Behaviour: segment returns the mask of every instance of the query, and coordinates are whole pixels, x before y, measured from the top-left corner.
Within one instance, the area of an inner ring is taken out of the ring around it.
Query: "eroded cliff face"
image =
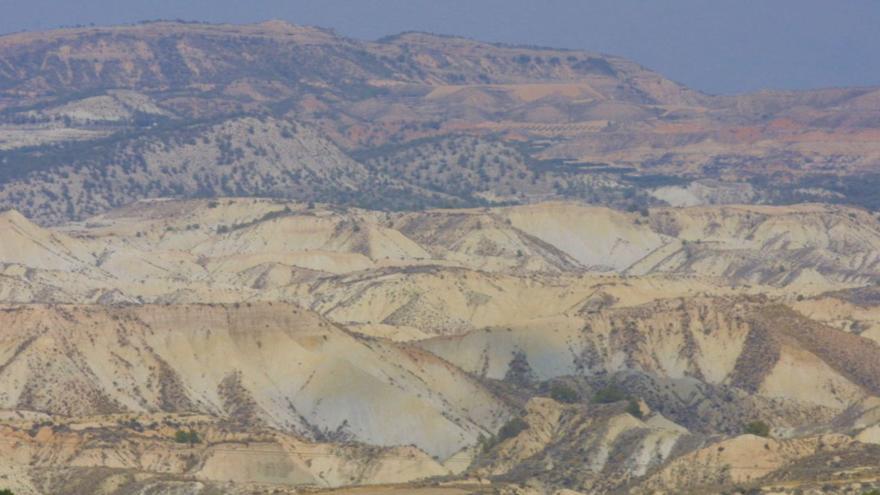
[[[218,487],[227,484],[298,486],[308,485],[329,486],[407,482],[429,475],[447,475],[452,472],[415,447],[372,447],[315,442],[277,431],[203,415],[166,413],[127,413],[90,417],[72,420],[59,416],[35,418],[36,423],[19,418],[7,419],[1,436],[4,445],[15,445],[14,451],[4,454],[4,466],[19,466],[20,474],[30,473],[34,491],[85,493],[91,477],[96,493],[108,493],[125,488],[131,490],[174,486],[175,482],[188,489],[184,493],[198,493],[206,486]],[[199,440],[193,444],[175,441],[177,431],[194,432]],[[72,472],[73,484],[68,490],[58,485],[65,469]],[[117,478],[117,483],[108,482],[105,478]]]
[[[510,412],[471,378],[442,360],[423,351],[353,334],[307,310],[281,303],[244,303],[231,306],[191,305],[112,307],[88,306],[7,306],[2,313],[6,354],[3,376],[2,407],[67,416],[85,416],[134,412],[194,412],[295,433],[312,440],[330,439],[353,440],[376,445],[415,445],[443,459],[474,442],[478,434],[494,430]]]

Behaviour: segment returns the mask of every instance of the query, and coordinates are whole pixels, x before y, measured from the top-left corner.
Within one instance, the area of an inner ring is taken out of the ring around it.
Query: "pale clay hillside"
[[[20,493],[53,493],[67,478],[77,493],[182,493],[359,485],[407,484],[417,494],[422,479],[443,480],[443,490],[501,490],[505,493],[553,493],[566,487],[588,493],[704,492],[730,486],[822,486],[824,462],[846,467],[860,483],[872,479],[880,436],[880,301],[877,295],[880,222],[863,210],[823,205],[658,208],[632,213],[562,202],[507,207],[390,212],[252,198],[220,198],[200,200],[145,200],[81,221],[44,229],[13,210],[0,214],[3,229],[0,325],[0,409],[5,418],[1,441],[17,446],[0,457],[0,470]],[[744,434],[743,426],[758,417],[772,427],[772,440]],[[193,447],[174,442],[175,431],[193,429],[201,438]]]

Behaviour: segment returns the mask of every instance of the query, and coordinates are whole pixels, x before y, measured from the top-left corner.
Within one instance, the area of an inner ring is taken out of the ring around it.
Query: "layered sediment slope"
[[[457,490],[552,494],[562,489],[593,493],[724,490],[740,486],[809,490],[839,479],[822,463],[835,462],[866,487],[879,475],[869,464],[880,423],[880,352],[874,332],[880,225],[862,210],[822,205],[659,208],[630,213],[569,203],[395,213],[251,197],[195,200],[148,200],[61,227],[42,228],[13,211],[1,215],[5,236],[0,283],[0,401],[3,440],[16,448],[0,458],[0,468],[18,493],[54,493],[63,485],[77,493],[220,492],[399,483],[387,490],[419,490],[418,483],[447,482]],[[770,440],[743,433],[755,421],[766,425]],[[200,442],[179,445],[173,437],[192,428]]]
[[[356,440],[377,445],[415,445],[443,459],[474,442],[478,435],[492,430],[509,415],[506,407],[471,378],[430,353],[352,334],[315,314],[290,305],[274,303],[245,304],[235,306],[189,305],[121,307],[34,305],[2,308],[3,329],[2,408],[72,416],[133,412],[197,412],[247,424],[266,425],[314,439]]]

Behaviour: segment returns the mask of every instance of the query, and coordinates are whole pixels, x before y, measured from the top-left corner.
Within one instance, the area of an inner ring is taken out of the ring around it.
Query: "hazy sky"
[[[626,56],[675,80],[711,93],[743,92],[762,88],[812,88],[816,87],[880,85],[880,0],[249,0],[0,0],[0,32],[46,29],[62,25],[126,23],[159,18],[244,23],[276,18],[298,23],[329,27],[354,38],[371,39],[407,30],[454,34],[492,41],[587,49]]]

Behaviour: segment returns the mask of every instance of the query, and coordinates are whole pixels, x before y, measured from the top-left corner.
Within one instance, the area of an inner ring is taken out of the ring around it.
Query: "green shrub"
[[[627,400],[628,396],[624,392],[614,385],[610,385],[598,390],[593,397],[593,403],[606,404]]]
[[[550,396],[558,402],[565,403],[574,403],[580,400],[579,395],[575,389],[564,383],[554,383],[550,389]]]
[[[768,424],[762,421],[752,421],[745,426],[745,433],[763,437],[769,437],[770,433],[770,428]]]
[[[528,428],[528,425],[522,418],[516,417],[507,422],[499,431],[497,437],[497,442],[501,442],[505,440],[516,436],[523,431]]]
[[[631,398],[626,409],[626,412],[639,419],[642,419],[643,414],[637,400],[632,398]]]
[[[175,441],[178,443],[184,443],[193,444],[200,443],[201,440],[197,432],[193,431],[177,430],[175,434]]]
[[[9,489],[0,489],[0,495],[14,495],[14,493]]]

